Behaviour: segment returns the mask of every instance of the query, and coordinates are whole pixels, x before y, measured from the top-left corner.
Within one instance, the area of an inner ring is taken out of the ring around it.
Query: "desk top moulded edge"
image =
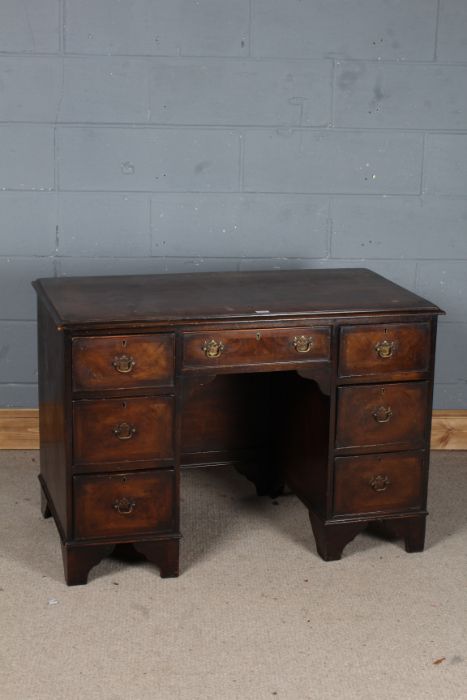
[[[444,313],[439,307],[408,290],[365,268],[322,268],[313,270],[298,270],[191,273],[43,278],[35,280],[32,285],[48,309],[57,327],[61,329],[98,328],[165,324],[182,325],[195,319],[200,322],[251,321],[265,322],[285,318],[313,318],[373,315],[424,314],[438,315]]]

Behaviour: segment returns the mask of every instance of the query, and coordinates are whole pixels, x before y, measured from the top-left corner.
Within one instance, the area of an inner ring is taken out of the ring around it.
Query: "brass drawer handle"
[[[113,504],[113,508],[120,514],[125,515],[131,514],[136,506],[136,502],[125,497],[115,500]]]
[[[220,356],[223,351],[224,351],[225,347],[222,341],[217,341],[213,339],[204,342],[202,349],[207,357],[211,359],[212,358],[216,358]]]
[[[390,478],[386,475],[377,475],[368,483],[375,492],[382,492],[386,490],[389,485],[391,485]]]
[[[302,353],[306,353],[310,351],[313,345],[313,339],[311,336],[307,336],[301,335],[303,336],[295,336],[293,339],[293,344],[296,351]]]
[[[395,343],[392,341],[384,340],[379,342],[375,345],[375,349],[379,357],[383,359],[390,358],[393,354],[395,347]]]
[[[392,417],[393,413],[391,407],[380,406],[373,411],[372,415],[377,423],[388,423]]]
[[[123,440],[127,440],[132,438],[136,432],[136,428],[133,426],[125,422],[123,422],[118,425],[114,427],[112,432],[118,439]]]
[[[125,355],[117,356],[113,359],[112,365],[118,373],[130,373],[135,367],[136,363],[133,357]]]

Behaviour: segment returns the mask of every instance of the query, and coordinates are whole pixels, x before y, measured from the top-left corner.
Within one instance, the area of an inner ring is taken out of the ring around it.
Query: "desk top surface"
[[[230,272],[84,277],[44,278],[32,283],[38,294],[51,309],[57,323],[65,327],[130,323],[192,320],[261,319],[289,317],[389,313],[442,313],[437,306],[369,270],[361,268],[291,270],[250,272]]]

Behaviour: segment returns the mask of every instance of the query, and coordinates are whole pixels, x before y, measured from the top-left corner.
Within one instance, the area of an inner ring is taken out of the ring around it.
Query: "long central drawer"
[[[183,337],[183,369],[218,368],[260,364],[297,363],[312,361],[328,361],[330,357],[330,344],[331,332],[329,327],[304,327],[264,329],[260,328],[245,330],[218,330],[201,333],[185,333]]]

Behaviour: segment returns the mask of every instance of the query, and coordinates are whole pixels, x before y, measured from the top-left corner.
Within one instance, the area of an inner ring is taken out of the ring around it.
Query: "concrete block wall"
[[[440,304],[449,314],[441,320],[435,404],[438,408],[467,408],[467,3],[463,0],[99,0],[1,0],[0,17],[0,406],[34,406],[36,402],[35,304],[30,280],[38,276],[307,267],[367,266]]]

